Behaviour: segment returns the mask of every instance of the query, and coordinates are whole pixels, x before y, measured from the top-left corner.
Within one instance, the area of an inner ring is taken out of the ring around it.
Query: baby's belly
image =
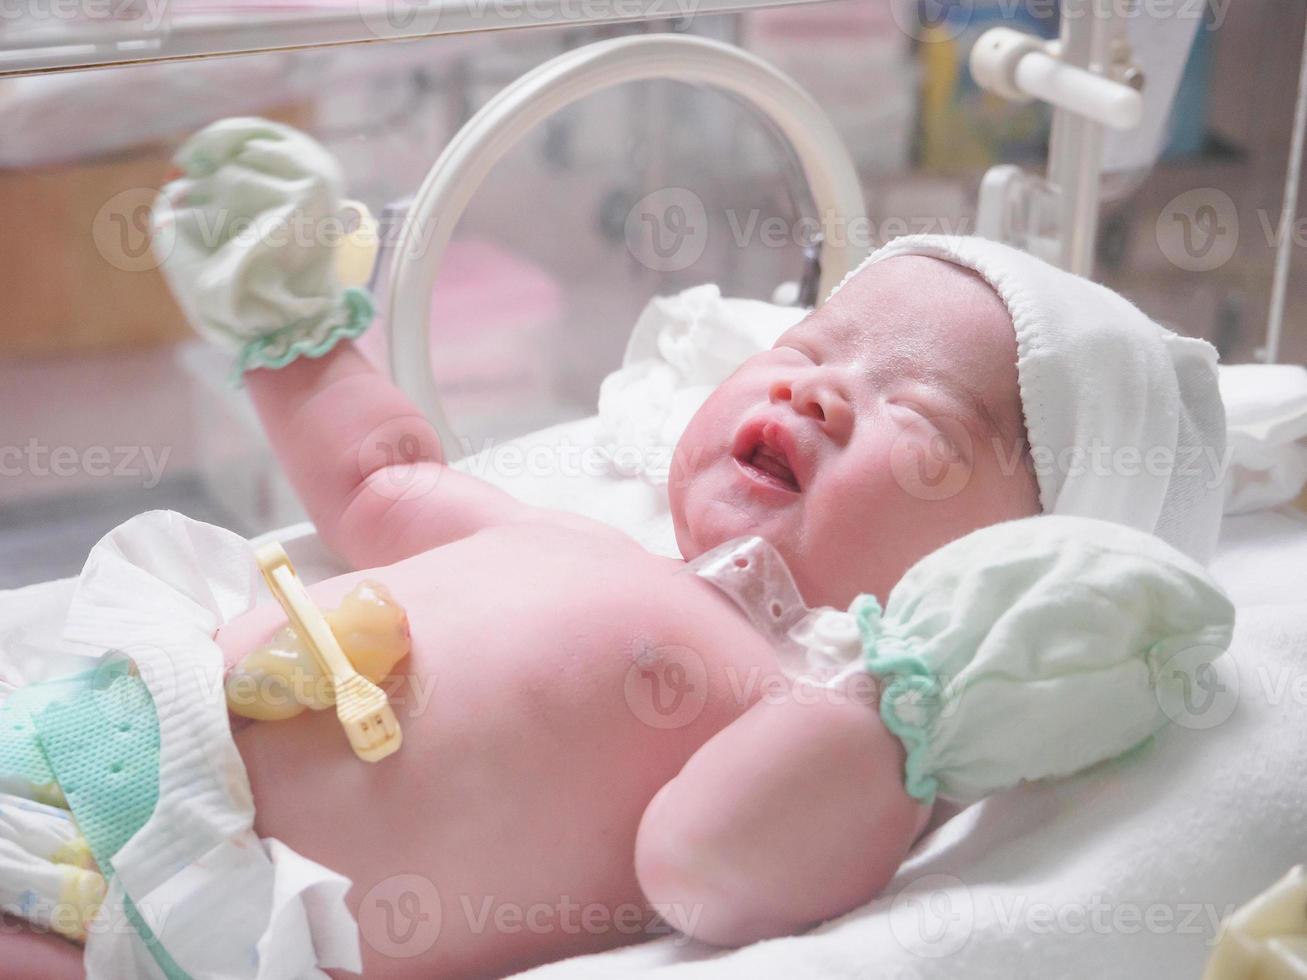
[[[409,611],[414,650],[387,687],[405,736],[399,753],[373,766],[355,759],[333,714],[321,711],[289,721],[252,724],[236,736],[255,794],[258,830],[353,879],[349,902],[361,922],[367,976],[497,975],[530,963],[644,938],[659,928],[645,911],[633,870],[633,840],[644,806],[700,745],[752,704],[775,671],[770,650],[712,587],[632,548],[549,527],[494,530],[374,573]],[[345,576],[314,591],[329,605],[361,576]]]

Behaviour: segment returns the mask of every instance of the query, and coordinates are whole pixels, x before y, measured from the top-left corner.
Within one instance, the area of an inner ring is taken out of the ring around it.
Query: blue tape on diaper
[[[160,728],[152,697],[141,678],[132,673],[131,660],[107,653],[95,670],[52,681],[30,685],[14,692],[0,711],[5,724],[0,732],[0,773],[36,782],[56,780],[106,881],[114,877],[112,858],[147,823],[159,799]],[[190,980],[159,942],[129,896],[124,896],[124,912],[168,980]]]

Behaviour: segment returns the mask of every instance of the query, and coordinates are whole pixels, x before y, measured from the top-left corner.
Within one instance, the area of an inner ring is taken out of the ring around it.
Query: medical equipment
[[[301,641],[318,664],[320,672],[330,679],[331,695],[338,717],[354,751],[364,761],[377,762],[396,752],[402,745],[402,731],[385,692],[361,673],[345,654],[338,639],[300,581],[284,549],[278,543],[272,542],[259,547],[255,556],[268,589],[286,612]]]
[[[242,659],[223,679],[229,711],[259,721],[283,720],[297,715],[306,709],[323,710],[335,703],[332,679],[293,625],[287,625],[275,633],[272,639]],[[338,608],[325,613],[326,624],[357,671],[373,683],[380,683],[410,650],[407,615],[381,583],[366,579],[347,594]]]
[[[1103,127],[1134,128],[1143,114],[1139,93],[1115,78],[1133,67],[1124,36],[1125,18],[1088,14],[1088,4],[1073,0],[1063,12],[1061,37],[1055,45],[1006,28],[996,28],[983,35],[972,50],[971,71],[978,84],[1016,102],[1038,97],[1056,106],[1047,183],[1034,181],[1009,165],[989,171],[982,186],[977,230],[981,235],[1018,244],[1079,275],[1091,274],[1097,226]]]
[[[1050,972],[1130,975],[1139,963],[1162,964],[1167,975],[1194,975],[1206,950],[1180,923],[1181,908],[1169,931],[1125,930],[1106,939],[1090,925],[1052,934],[1022,914],[1031,902],[1092,911],[1094,900],[1116,903],[1112,908],[1198,890],[1204,900],[1253,894],[1289,863],[1300,858],[1282,820],[1297,804],[1292,793],[1301,749],[1301,705],[1267,697],[1257,685],[1260,670],[1295,669],[1302,651],[1290,645],[1306,614],[1292,588],[1304,560],[1301,523],[1289,515],[1265,513],[1230,522],[1216,562],[1217,575],[1235,591],[1244,631],[1235,649],[1238,671],[1217,671],[1216,683],[1249,691],[1222,744],[1198,743],[1193,731],[1175,732],[1137,765],[1117,766],[1061,787],[1022,792],[975,807],[928,841],[880,903],[809,936],[748,950],[691,968],[701,974],[790,975],[817,955],[832,974],[864,972],[868,949],[883,957],[884,972],[907,976],[1006,975],[1018,957],[1038,955]],[[1096,154],[1083,152],[1090,123],[1059,126],[1052,169],[1067,174],[1065,197],[1054,195],[1042,181],[1031,181],[1030,194],[1009,199],[1016,240],[1038,249],[1037,237],[1061,242],[1075,233],[1082,261],[1092,237],[1099,178]],[[237,47],[292,41],[290,27],[268,32],[257,20],[200,31],[176,11],[174,28],[107,53],[71,45],[51,54],[51,65],[194,56]],[[540,971],[544,975],[576,977],[675,969],[670,962],[707,957],[707,950],[679,949],[668,942]],[[627,526],[641,525],[645,515],[619,496],[645,501],[639,481],[608,479],[536,489],[603,512],[624,510]],[[307,526],[276,531],[308,581],[340,570]],[[941,947],[902,925],[906,916],[927,915],[943,903],[948,914]],[[444,4],[437,24],[418,17],[416,31],[488,26],[468,19],[469,4]],[[582,444],[596,431],[590,419],[565,429],[538,434],[523,445],[553,449],[564,436]],[[34,588],[6,602],[11,620],[26,616],[57,588]],[[318,19],[299,39],[340,40],[343,17]],[[1249,816],[1239,813],[1239,790],[1265,802]],[[1254,850],[1229,846],[1250,836],[1259,842]],[[1256,745],[1257,768],[1248,772],[1248,744]],[[1107,43],[1111,64],[1132,67]],[[1151,66],[1145,100],[1156,90]],[[953,876],[951,881],[920,881],[928,875]],[[426,320],[411,326],[425,336]],[[1070,218],[1053,220],[1060,206]],[[1149,832],[1163,823],[1168,833]]]
[[[564,54],[523,76],[480,109],[447,146],[428,173],[405,220],[387,286],[382,289],[392,376],[435,426],[447,451],[456,454],[460,441],[446,419],[431,373],[428,296],[436,279],[443,250],[475,190],[494,164],[539,121],[585,96],[620,83],[655,78],[697,83],[725,89],[762,113],[788,141],[800,163],[814,201],[816,215],[823,220],[860,215],[865,211],[858,176],[838,135],[819,107],[791,80],[751,55],[722,43],[672,34],[607,40]],[[828,239],[822,242],[820,295],[826,295],[863,254],[853,242]]]

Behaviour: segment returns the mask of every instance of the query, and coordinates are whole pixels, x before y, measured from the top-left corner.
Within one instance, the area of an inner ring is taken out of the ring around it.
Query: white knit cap
[[[1225,414],[1218,387],[1217,352],[1208,342],[1167,331],[1113,291],[1011,247],[974,236],[914,235],[897,238],[871,255],[830,294],[872,263],[903,255],[929,255],[973,270],[988,282],[1007,307],[1016,331],[1019,385],[1027,434],[1044,512],[1110,520],[1150,532],[1204,564],[1215,549],[1222,511],[1222,478],[1226,439]]]

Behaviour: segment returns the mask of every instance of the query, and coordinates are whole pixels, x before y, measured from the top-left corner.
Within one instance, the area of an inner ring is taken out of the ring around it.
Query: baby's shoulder
[[[611,586],[618,596],[629,595],[632,589],[643,590],[646,596],[657,595],[663,608],[676,607],[684,590],[700,595],[705,586],[688,568],[683,560],[651,552],[632,536],[610,524],[578,514],[541,509],[519,520],[485,529],[478,536],[497,543],[498,548],[509,548],[519,562],[542,563],[557,570],[558,586],[585,584],[591,588],[599,587],[597,595],[607,595]],[[676,587],[677,581],[685,585],[685,590]]]
[[[511,595],[518,611],[530,611],[538,625],[549,621],[569,635],[578,634],[578,624],[584,624],[583,634],[610,646],[630,638],[660,646],[679,646],[768,667],[774,664],[774,652],[766,639],[719,589],[680,560],[652,553],[623,531],[581,515],[551,513],[546,516],[478,532],[485,542],[485,554],[500,571],[497,589]]]
[[[608,545],[619,547],[629,546],[639,549],[638,543],[625,532],[610,524],[584,515],[560,510],[541,508],[532,508],[513,524],[517,525],[532,526],[555,530],[591,538]]]

